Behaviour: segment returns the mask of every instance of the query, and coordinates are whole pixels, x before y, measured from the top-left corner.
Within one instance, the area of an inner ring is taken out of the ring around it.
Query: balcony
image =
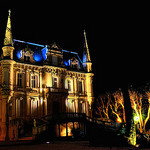
[[[68,94],[68,89],[59,88],[49,87],[49,92],[52,93],[61,93]]]
[[[72,92],[74,93],[70,92],[69,95],[72,96],[85,97],[87,96],[87,93],[85,92],[75,92],[77,93]]]

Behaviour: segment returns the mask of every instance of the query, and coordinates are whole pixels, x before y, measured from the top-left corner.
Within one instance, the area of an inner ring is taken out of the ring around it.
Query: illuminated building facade
[[[83,54],[83,62],[79,57],[78,53],[65,50],[61,48],[55,43],[48,45],[43,45],[17,40],[12,38],[10,11],[9,12],[7,24],[5,35],[4,44],[2,48],[2,53],[0,61],[0,141],[11,140],[17,140],[19,130],[22,130],[22,123],[25,127],[25,124],[32,122],[34,118],[39,118],[48,114],[53,114],[65,112],[80,113],[86,113],[86,115],[90,115],[90,111],[91,103],[93,99],[93,92],[92,79],[93,81],[92,65],[86,37],[86,33],[84,31],[85,43],[85,48]]]

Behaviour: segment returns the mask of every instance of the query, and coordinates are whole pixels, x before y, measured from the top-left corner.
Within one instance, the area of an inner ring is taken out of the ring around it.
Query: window
[[[76,112],[75,109],[75,104],[74,100],[69,99],[65,101],[66,109],[67,112],[71,113],[74,112],[72,113]]]
[[[22,87],[22,74],[20,73],[18,73],[17,80],[17,86]]]
[[[32,75],[31,78],[31,87],[33,88],[37,88],[38,86],[38,76],[36,75]]]
[[[82,101],[78,101],[78,113],[85,113],[86,112],[85,109],[85,103]]]
[[[57,78],[55,76],[53,79],[53,87],[56,88],[57,88]]]
[[[16,102],[16,116],[18,117],[22,117],[23,115],[23,99],[17,99]]]
[[[25,54],[24,59],[24,61],[29,62],[30,62],[30,56],[26,56]]]
[[[54,65],[58,65],[58,63],[57,56],[53,55],[52,58],[52,64]]]
[[[67,80],[68,84],[68,91],[72,91],[71,85],[71,81],[69,80]]]
[[[82,81],[78,81],[78,92],[81,93],[82,93]]]
[[[78,64],[72,64],[72,68],[74,69],[78,69]]]
[[[4,70],[3,75],[3,83],[5,84],[9,84],[9,74],[8,70]]]
[[[32,116],[37,116],[38,112],[38,101],[34,99],[30,102],[32,102],[32,106],[31,110]]]

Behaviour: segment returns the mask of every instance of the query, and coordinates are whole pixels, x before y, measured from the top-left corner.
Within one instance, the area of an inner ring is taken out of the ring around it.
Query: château
[[[11,18],[11,13],[9,9],[8,19],[5,34],[4,43],[1,51],[0,66],[0,141],[6,141],[9,137],[9,140],[18,140],[19,136],[22,132],[26,132],[25,127],[27,124],[34,123],[34,119],[40,118],[47,115],[51,114],[66,113],[84,113],[89,117],[91,113],[91,104],[93,100],[93,86],[92,82],[94,74],[92,72],[92,64],[89,51],[86,34],[84,30],[84,35],[85,45],[83,51],[83,59],[80,58],[77,52],[73,52],[68,50],[65,50],[56,44],[55,42],[50,45],[45,45],[37,44],[16,39],[12,39]]]

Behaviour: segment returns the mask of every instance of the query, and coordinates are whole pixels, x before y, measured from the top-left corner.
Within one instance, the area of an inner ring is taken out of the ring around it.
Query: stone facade
[[[12,39],[11,23],[10,16],[10,11],[9,13],[4,43],[2,49],[3,53],[1,57],[0,64],[0,141],[11,140],[17,140],[19,137],[20,132],[21,132],[26,124],[30,124],[34,118],[39,118],[46,115],[60,113],[65,112],[82,113],[86,113],[86,115],[90,115],[90,111],[91,105],[93,98],[93,90],[92,79],[93,81],[92,65],[91,61],[85,32],[84,33],[85,41],[84,58],[88,57],[82,61],[79,57],[78,53],[65,50],[61,49],[55,42],[51,45],[41,45],[33,43],[26,42],[18,40]]]

